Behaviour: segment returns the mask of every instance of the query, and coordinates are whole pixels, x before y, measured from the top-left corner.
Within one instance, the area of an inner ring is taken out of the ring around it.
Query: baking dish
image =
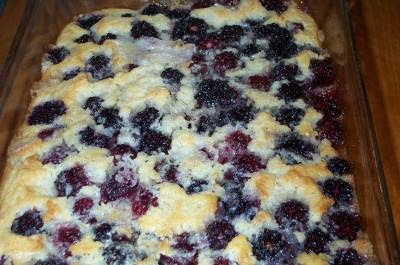
[[[319,0],[317,1],[304,1],[304,6],[312,15],[325,34],[325,45],[337,64],[338,78],[344,92],[346,147],[342,151],[347,158],[354,163],[355,171],[355,182],[360,210],[362,214],[365,228],[374,246],[374,250],[379,264],[399,264],[398,244],[395,232],[382,169],[377,149],[375,136],[371,122],[366,96],[357,66],[356,55],[352,41],[347,5],[345,1],[333,0]],[[13,136],[16,128],[23,120],[28,106],[30,90],[35,81],[40,79],[40,62],[47,45],[54,42],[61,29],[70,21],[74,15],[108,7],[123,7],[136,8],[143,4],[139,1],[112,1],[108,0],[96,1],[49,1],[44,0],[28,2],[9,55],[1,76],[0,85],[0,121],[2,125],[0,132],[0,151],[3,158],[0,163],[4,163],[7,145]]]

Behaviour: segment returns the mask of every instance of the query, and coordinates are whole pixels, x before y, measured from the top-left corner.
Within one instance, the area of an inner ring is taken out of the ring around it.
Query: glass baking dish
[[[310,0],[300,1],[300,5],[310,12],[325,35],[325,48],[327,48],[337,64],[338,77],[344,92],[344,99],[346,138],[346,147],[342,151],[344,156],[354,163],[355,171],[355,182],[360,210],[363,217],[363,224],[374,246],[374,251],[378,264],[391,265],[400,264],[399,253],[399,246],[397,240],[382,167],[379,156],[366,95],[357,63],[357,56],[352,39],[348,8],[345,0]],[[24,120],[30,97],[30,90],[36,81],[40,79],[40,67],[41,57],[49,43],[54,43],[62,28],[78,14],[109,7],[120,7],[137,8],[144,3],[137,0],[88,0],[84,1],[40,0],[28,1],[20,24],[5,65],[0,76],[0,144],[0,153],[2,157],[0,166],[4,166],[7,147],[14,134],[17,127]]]

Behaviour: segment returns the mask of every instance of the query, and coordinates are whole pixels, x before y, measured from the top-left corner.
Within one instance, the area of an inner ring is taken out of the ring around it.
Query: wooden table
[[[362,1],[353,1],[352,8],[352,17],[356,40],[356,45],[360,55],[362,70],[366,87],[368,92],[369,103],[373,114],[373,119],[387,181],[393,213],[395,218],[397,233],[400,239],[400,120],[400,76],[400,33],[399,29],[400,19],[398,13],[400,9],[400,0],[364,0]],[[0,20],[0,27],[3,31],[0,35],[0,70],[10,52],[11,44],[27,1],[23,0],[8,1]]]

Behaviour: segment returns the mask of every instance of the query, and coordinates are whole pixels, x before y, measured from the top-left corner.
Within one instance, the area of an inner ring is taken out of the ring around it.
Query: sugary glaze
[[[351,165],[334,150],[342,144],[340,99],[331,58],[321,47],[323,37],[312,18],[291,2],[275,0],[204,0],[193,5],[166,8],[151,4],[138,11],[125,9],[107,9],[80,16],[64,28],[55,45],[50,47],[43,59],[42,78],[32,90],[33,98],[28,116],[11,145],[1,188],[0,229],[0,264],[102,264],[173,265],[330,264],[341,265],[368,264],[372,254],[371,246],[363,233],[353,190]]]

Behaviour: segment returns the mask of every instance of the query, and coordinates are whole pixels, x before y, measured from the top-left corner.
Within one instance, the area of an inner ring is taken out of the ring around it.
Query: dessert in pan
[[[320,264],[349,265],[372,263],[372,248],[362,228],[354,191],[351,165],[335,150],[343,144],[342,113],[340,106],[340,89],[336,84],[334,66],[328,52],[322,48],[323,35],[311,17],[291,1],[265,0],[204,0],[193,4],[164,6],[149,3],[140,10],[108,9],[80,15],[63,29],[56,42],[43,57],[42,78],[32,89],[32,102],[25,121],[11,144],[1,187],[0,226],[0,264],[62,265],[67,264],[139,264],[181,265]]]

